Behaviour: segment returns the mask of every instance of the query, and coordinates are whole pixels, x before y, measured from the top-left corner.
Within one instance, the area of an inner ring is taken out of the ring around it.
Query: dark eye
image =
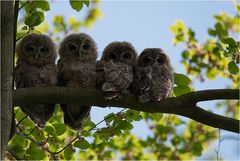
[[[29,45],[26,49],[27,51],[32,52],[34,51],[34,47],[30,46]]]
[[[110,53],[109,56],[109,58],[115,60],[117,57],[118,56],[114,53]]]
[[[131,53],[130,52],[126,52],[123,56],[123,58],[128,59],[132,58],[131,57]]]
[[[76,45],[72,44],[73,43],[68,43],[68,49],[72,51],[76,50],[77,49]]]
[[[81,47],[85,50],[89,50],[90,49],[90,45],[89,44],[85,44]]]
[[[145,64],[150,63],[151,59],[146,57],[144,59]]]
[[[43,47],[39,50],[43,53],[49,52],[49,48],[47,47]]]
[[[159,64],[163,64],[164,63],[164,59],[165,58],[161,57],[157,59],[157,61]]]

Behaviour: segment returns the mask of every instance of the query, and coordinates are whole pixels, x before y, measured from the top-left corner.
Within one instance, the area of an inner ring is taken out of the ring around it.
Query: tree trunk
[[[14,2],[9,0],[7,1],[1,1],[1,112],[0,110],[1,116],[1,158],[3,161],[7,147],[7,143],[8,143],[11,126],[12,120],[12,93],[13,71],[13,46],[15,42],[13,34],[14,34]]]

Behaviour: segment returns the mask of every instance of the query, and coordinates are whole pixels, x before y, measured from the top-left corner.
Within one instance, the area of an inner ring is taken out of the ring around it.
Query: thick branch
[[[94,90],[72,88],[58,87],[50,87],[46,88],[40,87],[36,87],[34,88],[26,88],[15,90],[13,94],[13,101],[15,106],[19,105],[37,103],[58,103],[62,104],[71,103],[96,106],[101,107],[105,107],[109,106],[114,107],[122,107],[152,113],[169,113],[176,114],[187,117],[202,123],[210,126],[224,129],[230,131],[238,133],[239,120],[234,119],[214,114],[206,111],[195,106],[198,101],[205,101],[220,99],[239,99],[239,90],[225,89],[213,90],[209,90],[193,92],[177,97],[169,98],[157,103],[153,102],[143,103],[145,104],[140,103],[134,95],[130,94],[124,96],[122,100],[117,100],[108,101],[104,99],[104,95],[102,92]]]
[[[181,115],[187,117],[203,124],[208,125],[212,127],[214,127],[234,132],[239,133],[239,120],[234,119],[226,117],[216,114],[210,112],[202,109],[203,108],[197,107],[192,107],[191,110],[189,110],[183,111]]]
[[[4,160],[4,155],[7,149],[7,144],[9,137],[11,127],[12,117],[12,84],[13,62],[13,45],[15,42],[13,38],[13,34],[14,30],[13,31],[14,17],[14,2],[9,0],[10,1],[1,1],[1,113],[1,146],[1,159]]]

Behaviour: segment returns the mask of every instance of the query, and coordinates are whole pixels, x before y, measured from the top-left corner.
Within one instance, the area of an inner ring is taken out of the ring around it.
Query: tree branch
[[[104,95],[101,91],[97,91],[92,89],[80,89],[76,88],[56,87],[35,87],[33,88],[24,88],[13,91],[13,103],[15,106],[19,105],[39,103],[61,103],[59,104],[74,103],[84,105],[88,105],[102,107],[108,107],[106,106],[129,108],[135,110],[147,112],[152,113],[169,113],[184,116],[210,126],[234,132],[239,133],[239,120],[234,119],[214,114],[204,110],[196,106],[196,102],[223,99],[239,99],[239,89],[229,89],[207,90],[193,92],[177,97],[168,98],[160,102],[150,102],[142,104],[138,100],[134,95],[130,94],[125,95],[122,100],[113,100],[109,101],[104,99]]]

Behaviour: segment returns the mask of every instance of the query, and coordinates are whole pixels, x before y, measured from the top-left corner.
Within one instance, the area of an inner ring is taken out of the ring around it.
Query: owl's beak
[[[38,54],[35,54],[35,59],[38,59]]]
[[[81,51],[79,51],[78,54],[81,58]]]

